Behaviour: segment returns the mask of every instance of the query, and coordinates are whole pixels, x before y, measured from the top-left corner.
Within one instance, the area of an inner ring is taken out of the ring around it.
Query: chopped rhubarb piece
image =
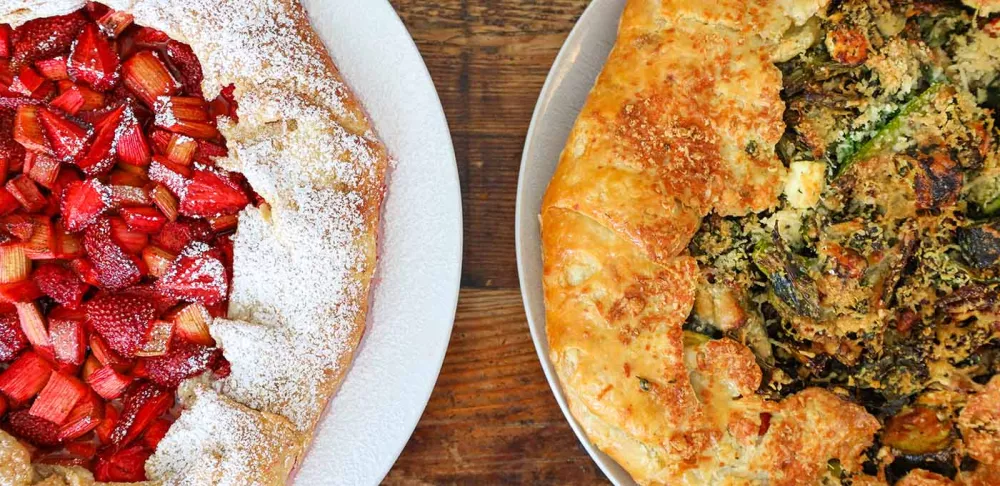
[[[31,268],[31,262],[28,258],[22,246],[16,244],[0,245],[0,284],[5,284],[22,281],[28,278]]]
[[[200,170],[195,172],[180,199],[180,213],[188,216],[199,217],[211,217],[236,214],[250,203],[249,198],[242,188],[234,181],[228,177],[206,170]]]
[[[170,388],[177,387],[181,381],[198,375],[213,368],[222,355],[221,350],[189,342],[176,337],[171,343],[169,353],[160,357],[146,358],[144,361],[149,379],[162,386]]]
[[[140,357],[156,357],[166,355],[170,350],[171,343],[174,333],[174,325],[171,321],[158,321],[153,322],[148,329],[144,339],[142,349],[135,354]]]
[[[165,436],[169,429],[173,425],[171,421],[162,418],[154,421],[148,427],[142,437],[142,442],[149,448],[155,451],[159,443]]]
[[[29,153],[26,157],[24,171],[30,179],[44,187],[51,189],[57,180],[61,166],[60,162],[50,157],[41,154]]]
[[[162,229],[168,219],[154,207],[132,207],[121,209],[120,214],[128,226],[131,230],[143,233],[155,233]]]
[[[131,230],[124,219],[120,217],[110,217],[111,229],[111,239],[124,250],[130,253],[138,254],[149,244],[149,237],[147,233]]]
[[[19,94],[28,97],[41,100],[45,99],[54,92],[54,86],[52,82],[46,79],[29,66],[25,65],[18,70],[8,89],[13,93]]]
[[[13,404],[23,404],[39,393],[44,387],[53,371],[51,366],[38,354],[28,350],[0,374],[0,389]]]
[[[80,111],[92,113],[80,113],[80,117],[89,122],[96,122],[99,117],[103,114],[101,109],[105,108],[107,96],[103,93],[94,90],[86,86],[74,83],[68,80],[58,82],[59,89],[61,94],[73,91],[79,95],[83,102],[80,108]],[[54,105],[55,100],[49,104]]]
[[[87,380],[88,384],[92,387],[94,391],[106,400],[113,400],[119,398],[125,391],[133,380],[126,375],[120,373],[111,367],[105,366],[93,372]]]
[[[15,29],[11,37],[14,50],[13,60],[17,63],[29,63],[42,59],[67,53],[78,34],[87,20],[79,11],[68,15],[31,20]]]
[[[9,409],[10,406],[8,401],[4,395],[0,394],[0,417],[3,417]]]
[[[47,263],[38,268],[34,273],[32,277],[40,290],[60,304],[74,310],[79,307],[85,294],[89,287],[86,283],[82,282],[75,272],[65,267],[52,263]]]
[[[88,394],[87,386],[75,378],[57,372],[51,374],[47,383],[30,408],[30,414],[58,425],[64,422],[78,401]]]
[[[174,133],[169,143],[165,154],[168,160],[173,163],[186,166],[191,164],[194,159],[195,153],[198,147],[198,142],[194,139],[187,136]]]
[[[65,451],[75,457],[80,459],[82,463],[80,466],[85,467],[89,464],[89,460],[96,455],[98,447],[90,441],[77,441],[62,444]],[[60,436],[62,436],[65,425],[60,428]],[[71,440],[63,438],[64,441]]]
[[[21,206],[17,199],[4,187],[0,187],[0,215],[8,215],[21,207]]]
[[[46,318],[42,313],[37,303],[33,302],[17,302],[15,305],[20,323],[25,335],[34,348],[39,349],[51,349],[51,342],[47,328]]]
[[[31,212],[37,212],[44,208],[46,204],[46,199],[39,189],[35,182],[26,176],[22,174],[7,182],[5,187],[25,209]]]
[[[54,81],[69,80],[69,75],[67,67],[67,60],[65,56],[58,56],[48,59],[40,60],[35,62],[35,66],[39,73],[48,80]]]
[[[87,319],[93,328],[106,342],[113,350],[127,358],[134,357],[141,348],[148,328],[156,315],[156,308],[151,299],[135,294],[100,294],[86,304]]]
[[[208,107],[202,98],[181,96],[160,97],[156,103],[155,110],[156,114],[154,123],[159,127],[175,133],[198,139],[212,139],[221,136],[208,112]]]
[[[11,42],[11,38],[12,28],[7,24],[0,24],[0,58],[9,59],[13,54],[13,48]]]
[[[117,38],[127,28],[133,23],[134,18],[130,13],[119,11],[110,10],[99,18],[97,23],[103,33],[110,38]]]
[[[31,238],[35,231],[35,221],[32,217],[22,214],[12,214],[0,218],[0,226],[5,231],[13,235],[18,239],[23,241]]]
[[[173,393],[154,384],[146,382],[139,384],[128,391],[123,398],[123,408],[117,424],[111,435],[111,442],[120,447],[125,447],[138,437],[152,421],[161,416],[175,403]]]
[[[184,249],[167,271],[157,282],[157,288],[161,293],[183,300],[210,305],[220,302],[224,299],[228,291],[228,279],[226,270],[222,260],[221,252],[203,243],[195,242]]]
[[[84,230],[98,219],[110,205],[111,199],[111,192],[109,188],[96,179],[70,183],[64,191],[61,208],[63,216],[63,225],[67,231],[75,232]]]
[[[152,454],[152,450],[148,448],[143,444],[139,444],[120,450],[109,448],[99,453],[94,468],[94,477],[97,481],[106,482],[140,482],[146,480],[145,463]]]
[[[112,239],[112,225],[109,218],[103,217],[87,228],[84,239],[84,246],[87,254],[93,264],[95,273],[102,286],[111,291],[122,289],[139,281],[142,275],[139,265],[140,260],[136,257],[127,253]]]
[[[0,313],[0,362],[9,362],[29,345],[28,340],[20,326],[16,313],[10,312]]]
[[[73,259],[82,256],[84,252],[83,247],[82,238],[80,235],[67,232],[61,225],[53,225],[53,234],[51,244],[51,250],[54,257],[61,259]]]
[[[124,211],[130,209],[135,209],[136,206],[147,206],[152,203],[148,191],[142,187],[123,185],[115,185],[111,187],[112,207],[121,208],[122,215],[124,218]],[[145,207],[144,209],[153,209]]]
[[[93,286],[98,286],[102,285],[97,276],[95,268],[91,262],[85,258],[75,258],[68,263],[68,266],[85,282]]]
[[[14,127],[14,139],[24,147],[24,149],[43,154],[53,156],[54,153],[46,137],[41,123],[39,118],[40,107],[29,105],[25,105],[18,108],[16,115]]]
[[[167,187],[161,184],[157,184],[150,190],[150,194],[153,203],[170,222],[176,221],[178,215],[179,203]]]
[[[204,140],[198,140],[198,148],[195,153],[195,161],[207,165],[214,165],[217,158],[220,158],[228,156],[228,152],[227,148]]]
[[[181,195],[185,193],[188,183],[188,179],[192,174],[191,170],[187,167],[172,163],[164,157],[160,156],[153,156],[149,171],[149,176],[151,180],[160,184],[166,187],[175,195]]]
[[[89,131],[73,122],[45,108],[38,110],[38,119],[55,156],[65,162],[74,162],[86,149],[90,136]]]
[[[120,411],[111,403],[106,403],[104,406],[104,417],[100,424],[94,430],[99,440],[102,444],[106,444],[110,443],[112,433],[120,417]]]
[[[28,257],[34,260],[43,260],[55,258],[52,248],[54,247],[54,238],[53,223],[46,217],[38,215],[32,218],[33,222],[33,230],[30,238],[23,243],[23,247]]]
[[[155,152],[159,154],[165,154],[168,149],[170,140],[174,136],[171,132],[164,130],[154,128],[150,133],[150,142]]]
[[[126,164],[118,164],[114,170],[109,174],[108,179],[110,184],[118,186],[145,187],[150,182],[146,176],[145,171],[138,173],[123,169],[126,167],[136,167]]]
[[[85,104],[85,100],[80,90],[76,89],[72,89],[62,93],[54,99],[50,104],[50,106],[57,108],[71,115],[75,115],[80,112]]]
[[[130,105],[123,115],[121,126],[118,131],[117,155],[121,162],[128,165],[144,167],[149,165],[152,155],[150,147],[139,123]]]
[[[180,92],[181,86],[174,78],[164,63],[160,60],[159,55],[151,51],[140,51],[134,55],[123,64],[122,69],[124,80],[124,84],[150,107],[154,107],[158,98],[164,96],[171,96]]]
[[[38,288],[32,280],[21,281],[8,284],[0,284],[0,301],[8,303],[27,303],[39,298],[44,295]]]
[[[59,425],[43,418],[31,414],[29,410],[18,410],[10,414],[8,418],[8,425],[10,429],[17,437],[37,446],[49,447],[58,445],[61,441],[59,437]]]
[[[81,377],[84,381],[88,380],[91,374],[99,369],[103,366],[97,358],[93,354],[89,354],[85,360],[82,366],[81,373]]]
[[[96,25],[87,23],[84,27],[74,43],[70,57],[67,64],[70,76],[77,81],[83,81],[99,91],[108,91],[118,82],[119,76],[118,70],[120,61],[117,53],[110,42],[100,33]]]
[[[93,356],[104,366],[111,366],[120,371],[128,368],[130,362],[116,353],[101,337],[93,333],[90,337],[90,348]]]
[[[176,255],[166,251],[156,246],[151,245],[142,250],[142,257],[147,266],[150,275],[158,278],[164,275],[176,257]]]
[[[208,219],[209,224],[215,234],[225,234],[233,232],[236,230],[238,223],[238,217],[235,215],[224,215],[222,216],[214,217]]]

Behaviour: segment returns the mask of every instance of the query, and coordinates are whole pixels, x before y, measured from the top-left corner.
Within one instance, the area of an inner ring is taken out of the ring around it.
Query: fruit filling
[[[261,201],[241,175],[218,168],[214,159],[227,155],[226,142],[217,127],[218,118],[238,119],[231,86],[214,100],[206,100],[201,90],[202,69],[191,48],[154,29],[134,25],[130,15],[93,3],[70,15],[34,20],[16,28],[0,24],[0,265],[0,427],[30,447],[35,462],[86,467],[101,481],[145,481],[144,464],[176,417],[175,390],[183,380],[207,373],[225,377],[229,367],[208,331],[208,321],[225,314],[232,271],[232,239],[240,210]]]

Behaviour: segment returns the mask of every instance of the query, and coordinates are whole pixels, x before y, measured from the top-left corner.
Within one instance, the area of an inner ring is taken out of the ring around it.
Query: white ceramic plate
[[[342,387],[331,403],[310,450],[295,478],[295,485],[376,485],[382,480],[409,439],[425,407],[438,376],[451,333],[459,290],[462,248],[462,213],[460,188],[451,136],[435,87],[417,49],[398,16],[385,0],[302,0],[313,23],[347,81],[363,101],[377,129],[397,163],[391,174],[383,215],[383,233],[368,331]]]
[[[588,439],[571,415],[550,359],[545,329],[540,232],[538,217],[542,197],[553,174],[570,131],[614,44],[619,20],[626,0],[594,0],[574,27],[555,61],[540,95],[528,133],[522,159],[518,186],[515,229],[518,266],[521,289],[530,329],[541,364],[559,405],[580,441],[608,478],[617,485],[631,485],[635,482],[613,459],[599,451]]]

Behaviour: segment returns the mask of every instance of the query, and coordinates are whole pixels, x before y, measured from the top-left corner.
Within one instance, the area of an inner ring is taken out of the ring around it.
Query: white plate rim
[[[582,103],[603,66],[606,55],[601,55],[599,63],[580,67],[578,61],[583,49],[592,48],[594,43],[605,42],[604,48],[609,51],[616,37],[618,22],[626,0],[593,0],[584,11],[565,41],[556,58],[540,93],[525,140],[518,180],[515,214],[515,240],[520,287],[529,327],[539,360],[551,389],[566,419],[582,445],[610,481],[617,486],[635,485],[633,479],[614,459],[600,451],[590,440],[570,412],[554,368],[549,358],[540,272],[528,268],[528,258],[540,269],[541,253],[540,246],[527,246],[539,240],[538,211],[544,190],[536,194],[529,194],[528,183],[529,172],[535,162],[536,144],[545,144],[537,140],[542,129],[541,120],[549,110],[568,110],[558,115],[564,123],[568,121],[567,132],[577,117],[581,107],[556,107],[549,105],[555,92],[568,82],[580,83],[581,79],[591,79],[584,93],[574,93]],[[594,23],[614,22],[614,34],[608,38],[591,39]],[[565,143],[565,136],[558,143],[560,153]],[[555,160],[550,162],[553,171],[559,160]],[[544,179],[547,186],[550,177]],[[535,223],[528,223],[529,217]]]
[[[341,388],[328,405],[326,414],[317,428],[314,441],[294,479],[296,485],[377,484],[383,480],[408,442],[432,394],[448,347],[458,302],[463,248],[462,202],[456,157],[445,113],[429,72],[412,37],[388,0],[351,0],[302,0],[313,26],[329,50],[344,78],[361,100],[396,163],[389,176],[375,284],[372,291],[372,306],[365,335]]]

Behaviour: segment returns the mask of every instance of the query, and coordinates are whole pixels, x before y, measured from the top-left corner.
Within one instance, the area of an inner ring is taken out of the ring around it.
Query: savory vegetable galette
[[[903,485],[1000,484],[1000,287],[1000,158],[995,121],[1000,105],[1000,17],[993,19],[994,2],[874,0],[722,1],[630,0],[623,15],[618,41],[571,134],[542,206],[547,328],[553,360],[572,411],[592,441],[644,484],[898,484]]]

